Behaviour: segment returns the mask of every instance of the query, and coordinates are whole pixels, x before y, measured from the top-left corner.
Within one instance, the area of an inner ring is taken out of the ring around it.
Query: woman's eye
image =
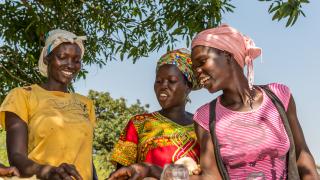
[[[73,60],[78,63],[79,62],[81,62],[81,57],[77,56],[72,58],[74,59]]]
[[[197,62],[198,63],[193,64],[193,69],[196,69],[202,66],[206,63],[206,59],[202,59]]]
[[[199,66],[201,66],[206,63],[206,59],[201,59],[203,60],[200,60]]]
[[[55,56],[59,59],[64,59],[65,57],[61,55],[60,55]]]

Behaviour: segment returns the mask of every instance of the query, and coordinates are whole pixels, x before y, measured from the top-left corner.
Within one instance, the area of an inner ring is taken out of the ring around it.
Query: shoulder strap
[[[216,103],[217,99],[214,99],[214,100],[210,102],[209,115],[209,126],[212,142],[214,146],[215,157],[217,166],[218,166],[218,169],[223,180],[229,180],[229,177],[226,169],[223,163],[220,153],[220,148],[218,142],[217,137],[215,134],[215,125],[216,121],[215,116],[215,111]]]
[[[263,86],[258,86],[260,87],[264,90],[267,95],[271,100],[277,109],[279,113],[283,123],[286,131],[289,138],[290,143],[290,147],[288,155],[287,163],[288,171],[288,179],[291,180],[299,180],[300,178],[296,162],[296,157],[294,140],[293,137],[289,122],[285,111],[285,107],[284,106],[280,100],[270,89],[267,85],[261,85]]]
[[[262,86],[258,86],[260,87],[265,91],[267,95],[272,101],[274,105],[276,105],[277,110],[279,111],[280,109],[278,109],[278,105],[279,107],[280,108],[281,108],[281,110],[285,111],[285,108],[281,101],[274,93],[267,85],[260,85]]]

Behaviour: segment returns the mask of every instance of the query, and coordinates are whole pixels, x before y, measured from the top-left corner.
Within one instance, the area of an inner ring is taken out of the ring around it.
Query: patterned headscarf
[[[240,32],[234,28],[226,24],[222,24],[221,26],[214,28],[205,30],[199,33],[192,41],[192,48],[199,45],[211,47],[224,51],[226,51],[232,54],[234,58],[243,69],[246,64],[247,68],[247,75],[249,87],[251,89],[253,89],[254,74],[253,65],[253,60],[257,57],[261,55],[262,49],[255,46],[255,44],[252,39],[244,35]]]
[[[195,90],[199,89],[200,88],[194,75],[192,68],[191,54],[190,51],[184,48],[183,48],[175,50],[171,51],[170,51],[165,54],[159,59],[157,64],[156,71],[157,72],[160,66],[167,64],[171,64],[174,65],[181,71],[188,81],[188,82],[192,84],[192,89]]]
[[[83,40],[87,40],[85,36],[77,36],[74,34],[68,31],[59,29],[55,29],[55,30],[50,31],[46,34],[45,45],[43,49],[39,58],[38,65],[40,73],[44,76],[47,77],[47,66],[44,62],[44,58],[48,55],[57,47],[61,44],[66,42],[75,43],[80,47],[81,51],[81,58],[83,57],[85,49],[84,50]]]

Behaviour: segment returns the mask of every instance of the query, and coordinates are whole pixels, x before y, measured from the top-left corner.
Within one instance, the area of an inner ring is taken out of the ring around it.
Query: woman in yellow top
[[[81,59],[84,53],[84,47],[82,42],[85,38],[64,30],[57,29],[49,32],[46,37],[46,42],[39,59],[39,69],[42,75],[48,77],[47,82],[40,85],[35,84],[30,86],[15,88],[8,94],[0,108],[0,119],[1,125],[7,130],[7,146],[8,156],[10,164],[18,168],[22,177],[28,177],[35,176],[40,179],[83,179],[87,180],[92,179],[92,152],[93,130],[95,122],[95,115],[92,101],[81,95],[74,93],[68,91],[68,87],[81,68]]]

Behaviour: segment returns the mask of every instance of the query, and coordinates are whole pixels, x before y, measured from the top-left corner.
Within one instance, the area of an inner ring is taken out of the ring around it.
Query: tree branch
[[[0,63],[0,68],[4,69],[9,75],[10,76],[14,79],[18,81],[27,85],[31,84],[30,83],[23,80],[15,76],[7,69],[1,64]]]

